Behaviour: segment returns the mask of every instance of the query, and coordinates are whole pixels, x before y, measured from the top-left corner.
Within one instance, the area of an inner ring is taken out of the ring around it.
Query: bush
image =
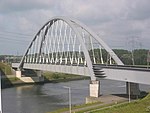
[[[59,73],[53,73],[52,75],[52,79],[59,79],[60,78]]]

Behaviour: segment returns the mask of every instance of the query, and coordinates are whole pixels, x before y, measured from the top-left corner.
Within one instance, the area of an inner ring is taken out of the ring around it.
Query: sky
[[[150,49],[150,9],[149,4],[150,6],[150,0],[0,0],[0,55],[8,54],[19,55],[25,54],[24,53],[34,36],[43,25],[54,16],[64,16],[74,18],[80,21],[86,25],[96,33],[111,48],[127,49],[129,50],[142,48],[140,49]]]

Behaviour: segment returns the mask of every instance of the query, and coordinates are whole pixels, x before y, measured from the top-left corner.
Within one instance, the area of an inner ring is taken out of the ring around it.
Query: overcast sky
[[[45,23],[54,16],[65,16],[74,18],[80,21],[86,25],[93,30],[97,34],[112,48],[121,48],[125,49],[144,48],[150,49],[150,0],[0,0],[0,55],[5,54],[23,54],[30,42],[41,27]]]

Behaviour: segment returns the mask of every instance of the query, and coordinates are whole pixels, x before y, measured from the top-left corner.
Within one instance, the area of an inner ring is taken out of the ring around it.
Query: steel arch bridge
[[[29,45],[20,63],[18,64],[13,64],[13,67],[17,67],[20,71],[23,68],[27,69],[44,70],[58,72],[75,74],[82,75],[86,75],[91,77],[91,80],[95,80],[98,78],[96,77],[103,78],[119,80],[128,81],[140,83],[150,83],[150,69],[141,68],[125,66],[122,62],[117,56],[102,39],[91,30],[85,25],[77,20],[64,17],[55,17],[46,22],[42,27],[35,36]],[[144,80],[141,76],[141,74],[144,74]],[[124,74],[128,73],[128,75]],[[112,65],[107,65],[110,64]],[[110,75],[113,74],[115,75]]]

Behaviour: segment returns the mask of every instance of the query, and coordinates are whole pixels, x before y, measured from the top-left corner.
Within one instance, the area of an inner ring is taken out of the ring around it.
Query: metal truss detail
[[[91,79],[95,80],[95,76],[93,70],[93,64],[108,64],[106,63],[123,65],[123,64],[113,51],[93,32],[90,29],[80,22],[76,20],[68,18],[62,17],[55,17],[49,20],[41,29],[40,29],[31,42],[24,55],[20,63],[19,68],[19,69],[23,68],[24,63],[37,64],[45,64],[58,65],[77,66],[88,67],[91,77]]]

